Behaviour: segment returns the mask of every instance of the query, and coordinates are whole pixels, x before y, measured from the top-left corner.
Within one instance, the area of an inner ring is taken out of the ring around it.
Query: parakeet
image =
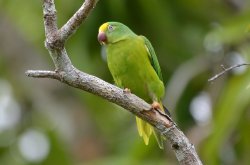
[[[162,105],[161,100],[164,95],[164,87],[162,75],[159,63],[157,57],[153,48],[151,44],[147,38],[143,36],[136,34],[132,31],[125,25],[121,23],[117,22],[108,22],[101,25],[99,29],[98,38],[99,42],[105,47],[105,51],[107,56],[108,67],[117,86],[130,91],[134,94],[143,99],[154,107],[160,109],[164,112],[164,109]],[[136,116],[136,121],[139,134],[143,139],[146,145],[148,145],[151,134],[154,133],[160,148],[163,148],[163,144],[161,136],[157,133],[155,131],[151,125]]]

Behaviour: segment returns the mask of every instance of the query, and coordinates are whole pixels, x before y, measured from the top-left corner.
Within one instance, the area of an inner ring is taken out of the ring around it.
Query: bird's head
[[[135,35],[128,27],[121,23],[117,22],[106,22],[100,26],[98,36],[98,40],[101,44],[105,45],[106,44],[111,44],[122,40],[125,39],[130,36],[135,36]]]

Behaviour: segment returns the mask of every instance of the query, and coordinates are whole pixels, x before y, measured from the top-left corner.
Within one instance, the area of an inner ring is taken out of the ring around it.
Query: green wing
[[[151,64],[156,72],[161,81],[163,81],[163,79],[160,66],[156,55],[154,50],[150,42],[146,37],[142,36],[141,36],[143,39],[148,52],[148,56],[150,60]]]

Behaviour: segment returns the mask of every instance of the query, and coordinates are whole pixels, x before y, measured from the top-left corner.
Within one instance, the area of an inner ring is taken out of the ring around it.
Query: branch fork
[[[99,96],[122,107],[151,124],[154,127],[166,138],[171,145],[180,164],[200,165],[202,164],[196,152],[194,147],[183,133],[177,127],[169,115],[164,114],[157,110],[152,109],[150,105],[140,98],[131,93],[127,93],[123,90],[96,77],[80,71],[73,66],[64,47],[65,43],[69,37],[73,35],[95,6],[98,0],[85,0],[83,4],[62,28],[58,29],[56,21],[57,20],[56,11],[54,0],[43,0],[43,10],[45,33],[46,38],[45,45],[52,59],[55,66],[55,71],[33,70],[27,70],[26,73],[27,77],[56,79],[68,85],[91,93]]]

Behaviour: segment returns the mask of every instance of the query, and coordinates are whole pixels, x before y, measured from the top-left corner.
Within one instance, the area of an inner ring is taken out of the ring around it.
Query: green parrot
[[[160,67],[154,50],[151,44],[147,38],[143,36],[137,35],[126,26],[124,24],[117,22],[108,22],[101,25],[99,29],[98,37],[98,41],[103,45],[104,45],[107,58],[108,67],[112,75],[116,85],[124,89],[125,91],[130,92],[145,100],[148,103],[152,104],[152,108],[160,109],[164,113],[164,108],[162,105],[161,100],[164,95],[164,91],[165,91]],[[146,145],[148,145],[151,134],[154,133],[160,148],[163,148],[163,140],[161,136],[155,131],[151,125],[136,116],[136,121],[139,134],[143,139]]]

